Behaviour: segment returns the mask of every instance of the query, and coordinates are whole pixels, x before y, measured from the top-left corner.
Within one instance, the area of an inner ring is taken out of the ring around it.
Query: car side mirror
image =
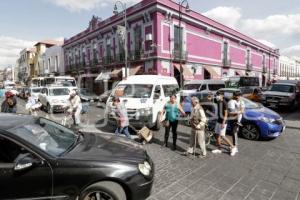
[[[35,164],[39,164],[38,163],[34,158],[32,158],[31,154],[27,153],[25,154],[19,155],[16,162],[15,163],[14,170],[17,172],[24,171],[29,169],[33,167],[34,167]]]

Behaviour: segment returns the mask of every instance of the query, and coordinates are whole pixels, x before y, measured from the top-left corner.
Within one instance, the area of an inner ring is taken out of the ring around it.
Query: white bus
[[[51,77],[43,77],[33,78],[31,82],[31,86],[38,87],[45,87],[53,85],[67,87],[74,89],[77,89],[76,81],[74,77],[68,76],[57,76],[53,77],[49,76]]]

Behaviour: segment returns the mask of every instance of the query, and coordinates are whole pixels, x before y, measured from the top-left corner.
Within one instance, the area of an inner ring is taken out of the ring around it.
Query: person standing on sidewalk
[[[201,149],[202,153],[201,157],[206,157],[207,151],[206,153],[205,136],[205,127],[207,119],[205,113],[205,112],[201,105],[200,106],[199,99],[196,97],[192,97],[192,109],[190,121],[191,127],[191,132],[189,146],[186,155],[195,153],[196,149],[197,142],[197,138]]]
[[[125,134],[127,138],[131,139],[131,136],[129,132],[129,121],[127,111],[125,106],[121,104],[120,99],[117,97],[113,97],[112,102],[113,100],[113,106],[115,107],[115,111],[117,124],[117,129],[115,130],[115,134],[118,136],[123,133]]]
[[[170,129],[172,129],[173,137],[173,145],[172,150],[176,150],[177,133],[178,119],[179,112],[181,112],[185,117],[186,115],[181,106],[177,103],[177,98],[176,94],[172,94],[170,97],[170,101],[165,105],[163,111],[162,109],[160,119],[162,119],[164,115],[165,114],[166,114],[165,121],[166,122],[165,129],[164,146],[168,147],[168,141]]]
[[[243,101],[241,99],[242,94],[238,91],[233,94],[233,98],[228,102],[228,106],[229,116],[228,122],[231,128],[232,132],[232,138],[233,144],[235,147],[237,153],[238,151],[238,147],[237,149],[238,141],[238,136],[239,126],[242,126],[241,121],[245,106]]]
[[[224,93],[219,91],[218,91],[216,95],[217,105],[218,108],[217,113],[218,113],[216,126],[215,127],[216,140],[217,149],[216,149],[211,152],[215,154],[220,153],[222,153],[221,146],[221,140],[223,140],[229,147],[230,145],[230,155],[233,156],[236,154],[236,148],[226,136],[227,122],[228,113],[227,106],[224,99]]]

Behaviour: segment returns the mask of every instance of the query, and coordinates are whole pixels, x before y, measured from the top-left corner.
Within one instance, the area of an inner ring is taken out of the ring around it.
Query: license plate
[[[95,102],[93,101],[95,100],[90,100],[91,103]]]

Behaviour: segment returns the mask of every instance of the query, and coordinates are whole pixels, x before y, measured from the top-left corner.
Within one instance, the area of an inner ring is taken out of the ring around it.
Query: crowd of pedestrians
[[[244,110],[244,104],[241,98],[241,92],[235,92],[230,100],[226,103],[223,91],[218,91],[215,96],[211,94],[208,95],[207,100],[203,105],[197,97],[192,97],[191,102],[192,106],[192,110],[190,114],[189,119],[191,130],[188,148],[184,154],[188,156],[194,154],[196,150],[197,144],[199,144],[201,152],[200,158],[204,158],[207,156],[206,137],[205,133],[206,127],[211,119],[215,118],[216,121],[214,129],[216,142],[215,147],[212,151],[213,154],[217,154],[229,151],[231,156],[235,156],[238,151],[238,135],[239,127],[242,126],[241,121]],[[177,150],[177,127],[181,116],[186,117],[186,114],[179,103],[178,103],[176,94],[172,94],[169,101],[164,106],[160,116],[160,120],[165,129],[163,144],[164,147],[168,147],[168,143],[170,132],[172,131],[173,144],[171,148],[173,150]],[[131,138],[128,128],[129,126],[129,121],[126,109],[121,102],[119,98],[115,97],[113,100],[113,104],[115,107],[115,114],[117,122],[117,128],[115,132],[117,135],[124,134],[129,138]],[[232,140],[226,136],[227,130],[227,126],[230,126],[231,130]]]
[[[197,144],[199,144],[201,152],[200,158],[203,158],[207,156],[206,139],[205,133],[206,127],[212,117],[216,117],[216,121],[214,129],[216,142],[215,145],[216,148],[212,150],[212,154],[218,154],[223,152],[227,147],[232,157],[238,152],[238,135],[239,127],[242,126],[241,121],[244,110],[244,104],[241,98],[241,92],[235,92],[230,100],[226,103],[223,91],[218,91],[215,96],[211,94],[208,95],[206,102],[202,105],[197,97],[192,97],[191,102],[192,106],[192,110],[190,114],[189,119],[191,130],[188,148],[184,154],[188,156],[195,153]],[[160,120],[165,129],[163,145],[164,147],[168,147],[168,143],[170,131],[172,131],[173,144],[171,148],[173,150],[177,150],[177,129],[180,116],[186,117],[187,116],[180,104],[178,103],[176,94],[172,94],[169,101],[164,106],[160,116]],[[124,134],[127,138],[131,138],[129,130],[129,120],[126,108],[121,102],[118,97],[113,97],[112,101],[115,108],[114,112],[117,124],[115,132],[116,135]],[[72,115],[75,127],[80,124],[80,115],[82,108],[81,100],[76,91],[71,91],[68,106],[69,111]],[[5,98],[1,106],[1,112],[8,113],[16,113],[17,109],[17,97],[11,92],[9,91],[5,93]],[[232,138],[231,140],[226,136],[227,126],[230,125]],[[28,104],[33,105],[36,104],[30,94],[28,94]]]

